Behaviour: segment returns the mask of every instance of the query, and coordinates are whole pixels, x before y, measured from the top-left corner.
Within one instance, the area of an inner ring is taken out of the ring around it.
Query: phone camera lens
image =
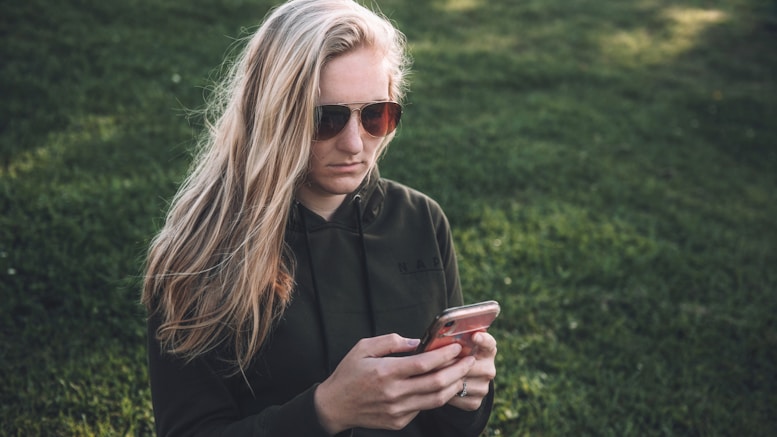
[[[455,321],[451,320],[453,321],[446,322],[444,326],[447,328],[448,327],[450,327],[454,325]]]

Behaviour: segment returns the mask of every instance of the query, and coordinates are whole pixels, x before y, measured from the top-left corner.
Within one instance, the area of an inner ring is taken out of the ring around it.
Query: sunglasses
[[[317,106],[315,110],[316,127],[314,141],[324,141],[335,137],[345,128],[353,112],[358,112],[361,125],[368,134],[374,137],[384,137],[395,130],[400,120],[402,112],[402,106],[395,102],[389,101],[385,102],[372,102],[363,104],[358,108],[352,110],[350,106],[343,104]]]

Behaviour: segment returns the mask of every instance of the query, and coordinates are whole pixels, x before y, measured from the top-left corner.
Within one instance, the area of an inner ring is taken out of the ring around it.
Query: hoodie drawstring
[[[307,255],[318,319],[321,340],[324,351],[325,367],[329,375],[334,370],[331,366],[329,342],[327,336],[327,330],[323,307],[317,280],[309,233],[304,211],[300,202],[296,202],[297,210],[304,230]],[[362,210],[362,198],[360,194],[355,196],[358,231],[360,243],[361,259],[361,266],[364,277],[364,291],[367,307],[371,337],[377,336],[377,326],[375,314],[375,309],[369,271],[368,267],[366,246],[363,227]]]
[[[309,267],[315,299],[319,325],[319,330],[322,343],[321,343],[324,350],[324,367],[329,375],[333,370],[330,363],[330,350],[327,337],[327,331],[323,313],[323,309],[317,282],[311,247],[309,234],[304,212],[301,203],[296,203],[302,226],[304,229],[306,248]]]
[[[367,260],[367,254],[363,228],[362,207],[362,197],[358,193],[355,197],[358,228],[359,235],[361,246],[361,251],[362,267],[365,280],[365,296],[367,301],[369,318],[371,331],[371,337],[375,337],[377,334],[377,328],[375,314],[375,309],[373,301],[372,291]]]

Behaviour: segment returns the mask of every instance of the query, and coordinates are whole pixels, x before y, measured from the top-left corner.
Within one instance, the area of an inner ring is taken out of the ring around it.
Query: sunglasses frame
[[[358,112],[358,121],[362,129],[369,135],[374,138],[381,138],[387,136],[396,130],[401,119],[403,108],[401,104],[392,100],[387,100],[383,101],[356,102],[346,103],[338,103],[315,106],[316,114],[326,107],[339,107],[348,109],[349,115],[344,125],[335,133],[330,136],[322,138],[318,136],[318,123],[316,126],[316,131],[314,134],[314,141],[325,141],[337,137],[345,128],[349,122],[354,112]],[[375,135],[366,128],[362,119],[363,110],[368,107],[377,104],[395,104],[398,111],[396,118],[396,122],[392,129],[387,130],[386,134],[380,135]],[[355,105],[360,105],[354,109]]]

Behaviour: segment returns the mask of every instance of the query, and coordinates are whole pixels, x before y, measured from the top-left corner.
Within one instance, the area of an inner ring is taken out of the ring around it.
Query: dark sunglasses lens
[[[401,117],[402,109],[398,103],[392,102],[380,102],[364,106],[360,111],[360,117],[361,123],[366,132],[375,137],[384,137],[395,130]],[[324,141],[332,138],[339,134],[347,124],[350,118],[351,111],[350,107],[339,105],[324,105],[316,108],[316,126],[315,141]]]
[[[371,135],[377,137],[382,137],[387,135],[395,130],[399,122],[401,115],[401,106],[393,102],[381,102],[368,105],[361,109],[361,122],[364,129]]]
[[[349,120],[350,116],[350,108],[338,105],[324,105],[316,108],[316,130],[315,139],[318,141],[326,140],[334,137],[345,127]]]

